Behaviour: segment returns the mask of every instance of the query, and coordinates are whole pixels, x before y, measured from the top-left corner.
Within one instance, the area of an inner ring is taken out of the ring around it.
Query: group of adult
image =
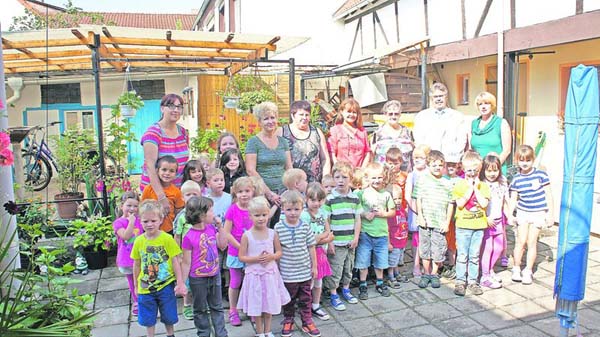
[[[254,107],[254,115],[261,130],[247,141],[245,157],[245,167],[248,175],[262,177],[268,189],[265,194],[272,203],[279,204],[279,195],[284,189],[281,179],[283,172],[292,167],[305,170],[309,182],[320,181],[323,175],[330,173],[331,167],[339,160],[349,161],[355,167],[364,166],[372,161],[383,162],[388,148],[399,147],[403,156],[403,170],[410,171],[412,163],[411,154],[415,144],[424,144],[443,153],[447,162],[459,162],[465,150],[471,148],[483,156],[493,153],[499,157],[505,170],[506,162],[511,150],[511,131],[507,121],[495,113],[496,101],[495,96],[487,92],[480,93],[475,100],[479,115],[468,126],[463,113],[448,107],[448,89],[443,83],[434,83],[430,89],[431,106],[415,115],[413,131],[400,123],[402,104],[396,100],[388,101],[381,109],[386,121],[369,138],[363,126],[359,103],[352,98],[345,99],[339,106],[336,125],[331,128],[327,139],[320,129],[311,124],[310,103],[306,101],[293,102],[290,109],[290,123],[278,127],[278,107],[273,102],[264,102]],[[166,94],[160,102],[161,119],[148,128],[141,140],[144,152],[144,160],[141,187],[151,184],[160,197],[162,187],[154,169],[157,159],[165,155],[172,155],[178,160],[179,166],[175,185],[180,183],[184,166],[189,158],[189,137],[185,129],[177,124],[183,110],[183,99],[175,94]]]

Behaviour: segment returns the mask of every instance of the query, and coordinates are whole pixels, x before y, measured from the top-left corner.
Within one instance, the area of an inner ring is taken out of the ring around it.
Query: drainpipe
[[[499,12],[498,19],[497,44],[497,100],[497,114],[500,118],[504,116],[504,36],[503,34],[504,16],[505,13],[504,6],[505,1],[500,1],[498,8]]]
[[[13,78],[9,78],[7,81],[8,86],[13,90],[13,96],[7,99],[7,106],[9,106],[13,103],[17,101],[21,98],[21,91],[24,85],[23,80],[23,78],[17,77],[19,78],[15,77]]]

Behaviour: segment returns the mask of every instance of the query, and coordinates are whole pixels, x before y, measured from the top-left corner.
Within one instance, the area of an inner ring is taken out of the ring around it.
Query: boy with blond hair
[[[295,190],[299,192],[303,195],[306,193],[306,189],[308,184],[307,177],[306,173],[302,170],[297,168],[293,168],[285,171],[282,177],[282,181],[287,190]]]

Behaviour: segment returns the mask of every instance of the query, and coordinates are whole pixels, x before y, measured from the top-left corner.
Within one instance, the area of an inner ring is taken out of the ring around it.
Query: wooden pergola
[[[100,58],[100,69],[103,73],[124,71],[128,64],[133,71],[138,70],[148,71],[181,69],[192,70],[205,70],[209,72],[235,74],[249,65],[258,62],[288,62],[288,60],[268,60],[269,55],[289,49],[307,40],[300,38],[242,34],[112,27],[89,26],[70,29],[57,29],[42,31],[10,33],[5,32],[2,39],[5,72],[7,76],[30,76],[45,72],[66,74],[84,72],[94,70],[91,59],[93,47],[97,48]],[[97,34],[99,41],[93,40]]]

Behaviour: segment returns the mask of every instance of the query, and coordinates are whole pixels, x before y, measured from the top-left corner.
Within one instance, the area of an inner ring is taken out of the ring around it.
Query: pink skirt
[[[328,260],[326,251],[321,247],[317,246],[316,249],[317,271],[317,279],[322,279],[327,276],[331,276],[332,274],[331,268]]]

